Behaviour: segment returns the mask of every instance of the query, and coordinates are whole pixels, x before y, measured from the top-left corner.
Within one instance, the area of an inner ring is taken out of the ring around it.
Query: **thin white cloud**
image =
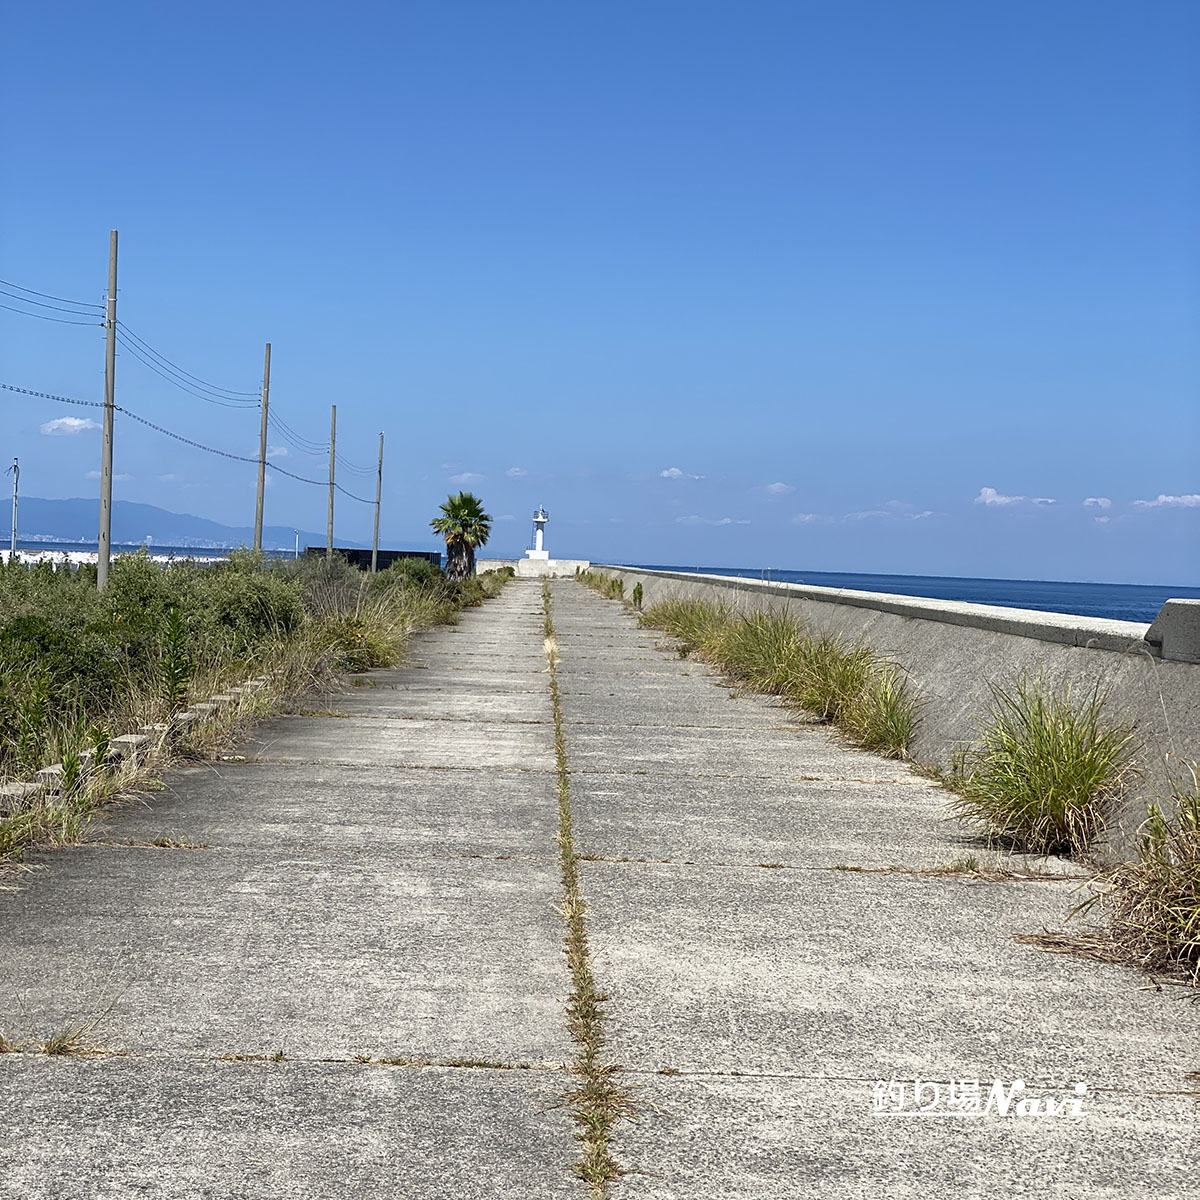
[[[809,513],[799,513],[790,518],[793,524],[806,524],[818,522],[829,523],[838,523],[850,521],[875,520],[895,521],[899,520],[912,521],[925,519],[935,515],[934,510],[910,511],[898,511],[894,508],[856,511],[837,516]],[[899,502],[888,501],[889,504],[898,504]],[[912,506],[904,506],[911,509]]]
[[[101,428],[100,424],[88,418],[66,417],[60,417],[47,422],[40,426],[40,434],[47,436],[73,436]]]
[[[725,517],[717,519],[705,518],[695,514],[675,518],[676,523],[692,525],[722,526],[739,525],[747,525],[752,522],[748,519],[736,519]]]
[[[783,496],[795,491],[794,487],[783,482],[774,482],[766,485],[762,490],[772,496]]]
[[[1200,507],[1200,494],[1169,495],[1159,494],[1156,499],[1152,500],[1137,499],[1132,502],[1133,507],[1140,508],[1193,508]]]
[[[115,474],[112,476],[114,482],[124,482],[132,479],[132,475],[125,473]],[[91,470],[85,473],[84,478],[90,480],[99,480],[102,474],[97,470]]]
[[[267,452],[267,458],[280,458],[289,456],[289,449],[285,446],[268,447]]]
[[[665,469],[660,472],[660,477],[673,480],[686,479],[698,479],[703,478],[703,476],[686,472],[676,466],[672,466]]]
[[[1108,515],[1105,515],[1094,518],[1096,524],[1103,526],[1109,523],[1111,519]]]
[[[512,521],[516,519],[513,514],[504,514],[495,518],[496,521]]]
[[[449,482],[455,484],[462,485],[482,481],[486,476],[480,473],[468,472],[464,472],[449,477]]]
[[[173,483],[181,481],[181,476],[174,474],[163,474],[156,476],[156,480],[161,483]]]
[[[519,466],[512,466],[505,471],[506,476],[513,478],[519,478],[528,475],[527,469]]]
[[[1001,494],[994,487],[981,487],[980,493],[974,498],[974,502],[990,506],[1006,506],[1025,503],[1037,505],[1051,505],[1056,503],[1056,499],[1043,497],[1033,497]]]
[[[1088,497],[1083,502],[1084,507],[1094,506],[1104,510],[1111,508],[1112,503],[1111,499],[1107,497]]]

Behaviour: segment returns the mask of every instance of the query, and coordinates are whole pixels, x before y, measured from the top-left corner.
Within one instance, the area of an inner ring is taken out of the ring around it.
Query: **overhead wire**
[[[50,322],[74,325],[92,325],[102,327],[104,323],[103,318],[99,317],[87,320],[73,320],[61,317],[54,317],[17,308],[8,305],[0,304],[0,308],[12,312]]]
[[[100,316],[103,312],[103,306],[98,304],[92,305],[71,305],[51,304],[20,295],[0,286],[0,294],[4,295],[21,303],[60,312],[67,313],[74,316]]]
[[[0,279],[0,285],[46,299],[58,301],[60,303],[86,308],[95,307],[103,308],[103,305],[96,302],[79,301],[56,296],[27,288],[12,281]]]
[[[145,354],[131,341],[127,340],[122,336],[121,328],[118,324],[117,340],[120,345],[157,376],[188,394],[212,404],[246,411],[259,406],[256,402],[243,400],[234,400],[207,394],[169,374]]]
[[[260,395],[259,391],[245,391],[225,388],[205,380],[185,370],[153,347],[124,322],[119,322],[118,327],[118,334],[124,333],[127,337],[135,341],[145,351],[175,373],[185,377],[193,383],[209,391],[220,393],[229,398],[247,398],[247,403],[251,400],[255,403],[259,403]]]
[[[231,460],[257,465],[260,458],[237,454],[213,447],[175,432],[119,405],[113,405],[114,412],[120,412],[156,432],[199,450]],[[38,391],[0,382],[0,389],[72,405],[99,408],[105,407],[104,402],[82,400]],[[316,486],[329,487],[329,479],[311,479],[285,469],[268,459],[265,464],[269,469],[294,480]],[[358,502],[373,505],[375,501],[354,494],[340,484],[334,483],[335,490]]]

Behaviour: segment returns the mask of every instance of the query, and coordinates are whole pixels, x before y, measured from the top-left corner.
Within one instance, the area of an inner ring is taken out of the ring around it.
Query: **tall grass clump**
[[[624,600],[625,583],[621,578],[590,570],[577,570],[576,576],[578,580],[607,598]]]
[[[1194,986],[1200,986],[1200,788],[1195,764],[1188,765],[1189,780],[1177,785],[1165,812],[1152,805],[1143,832],[1138,860],[1120,865],[1109,873],[1100,899],[1110,919],[1113,936],[1124,955],[1145,969],[1176,971],[1185,975]]]
[[[820,719],[836,724],[855,743],[890,757],[905,758],[918,721],[918,704],[896,666],[880,657],[864,642],[850,644],[832,635],[812,635],[788,609],[738,611],[720,602],[674,598],[653,605],[641,616],[641,625],[666,631],[681,641],[680,652],[713,663],[749,689],[782,696]]]
[[[684,656],[698,652],[702,658],[723,632],[732,614],[732,609],[727,605],[707,601],[672,598],[660,602],[645,611],[639,619],[640,625],[664,630],[680,642],[680,654]]]
[[[1034,855],[1084,853],[1104,826],[1107,808],[1122,784],[1135,748],[1130,726],[1110,726],[1104,715],[1106,696],[1098,690],[1080,699],[1068,688],[1056,694],[1041,677],[1023,677],[1010,688],[992,687],[992,706],[978,745],[959,755],[950,783],[961,796],[952,806],[957,815],[977,825],[988,838]]]

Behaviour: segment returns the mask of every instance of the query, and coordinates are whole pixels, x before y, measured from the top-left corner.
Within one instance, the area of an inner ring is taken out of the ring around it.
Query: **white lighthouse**
[[[532,547],[526,550],[526,555],[530,560],[549,561],[549,553],[544,547],[544,529],[549,517],[543,506],[540,505],[533,515]]]

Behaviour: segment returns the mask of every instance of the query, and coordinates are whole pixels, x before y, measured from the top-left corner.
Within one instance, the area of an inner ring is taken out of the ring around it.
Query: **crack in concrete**
[[[564,1098],[571,1109],[583,1155],[574,1172],[587,1182],[593,1200],[605,1200],[610,1183],[622,1173],[610,1150],[610,1139],[620,1119],[630,1111],[630,1100],[616,1081],[621,1068],[604,1060],[607,995],[596,987],[588,939],[587,906],[580,887],[579,859],[574,844],[573,817],[561,695],[558,682],[559,654],[552,613],[551,589],[547,579],[542,582],[544,648],[549,668],[549,680],[555,726],[555,749],[559,811],[559,841],[563,894],[563,914],[567,925],[566,951],[573,991],[567,1005],[568,1029],[579,1050],[572,1069],[580,1084]]]

